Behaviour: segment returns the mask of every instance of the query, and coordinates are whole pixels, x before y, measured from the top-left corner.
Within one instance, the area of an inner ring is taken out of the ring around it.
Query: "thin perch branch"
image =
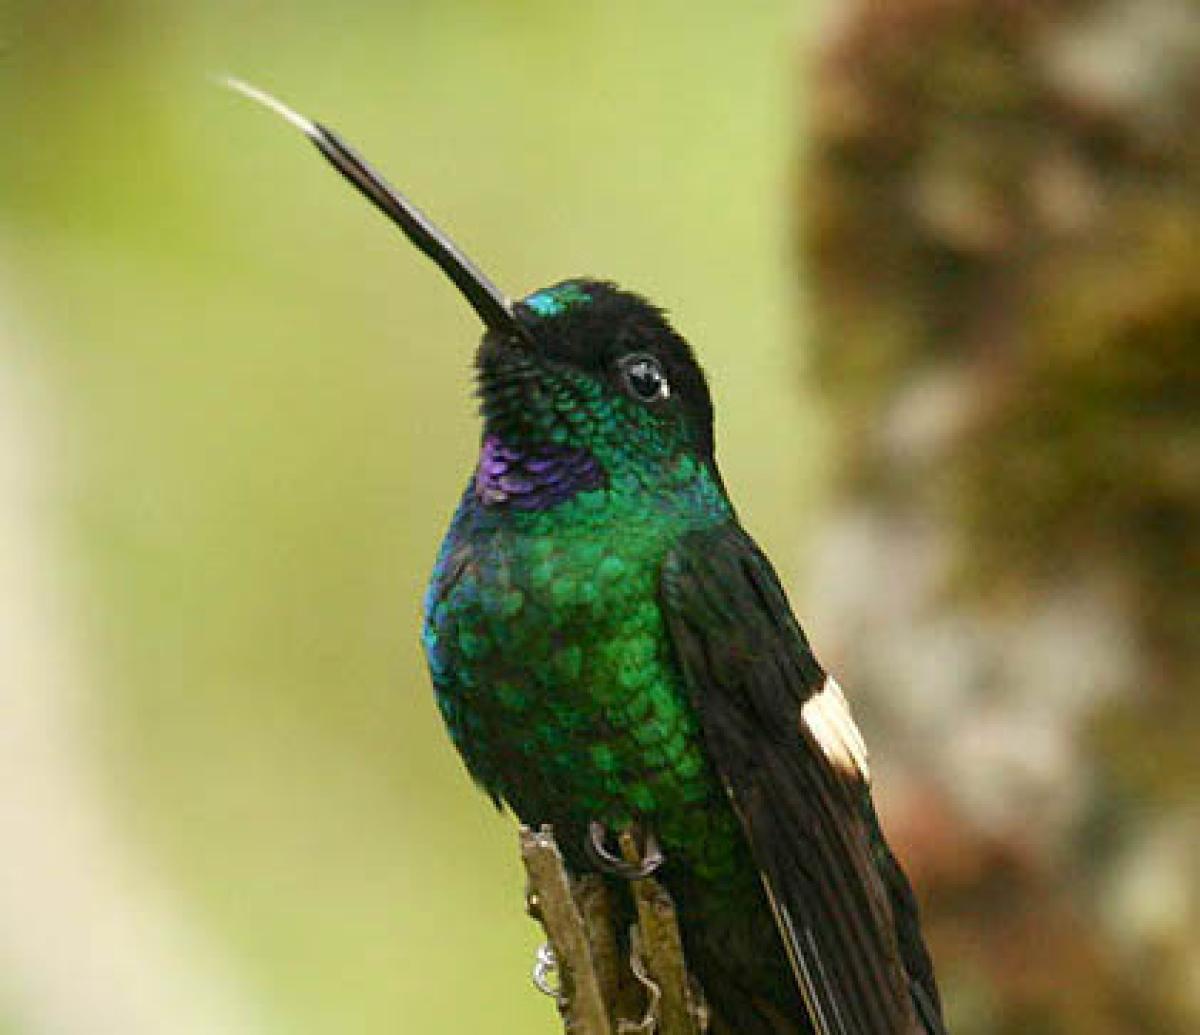
[[[541,922],[553,951],[560,979],[557,999],[568,1035],[609,1035],[638,1031],[644,1035],[703,1035],[707,1030],[707,1011],[697,985],[688,976],[673,902],[665,889],[652,876],[615,887],[595,873],[574,880],[568,873],[549,826],[536,831],[522,827],[520,838],[522,856],[528,876],[527,900],[530,914]],[[612,895],[628,886],[638,918],[628,935],[629,959],[623,952],[615,918],[624,911],[614,908]],[[636,840],[628,833],[620,838],[622,853],[632,864],[642,862]]]
[[[569,1035],[612,1035],[612,1028],[588,931],[550,828],[544,826],[538,831],[523,827],[520,832],[521,852],[529,880],[528,905],[530,911],[543,925],[555,954],[561,980],[560,1006]]]
[[[632,881],[631,888],[637,912],[640,932],[639,949],[648,976],[659,988],[659,1027],[663,1035],[700,1035],[706,1026],[705,1009],[691,993],[674,905],[669,894],[658,881],[651,877]],[[621,852],[628,863],[637,864],[641,862],[641,851],[633,834],[625,831],[620,837]]]

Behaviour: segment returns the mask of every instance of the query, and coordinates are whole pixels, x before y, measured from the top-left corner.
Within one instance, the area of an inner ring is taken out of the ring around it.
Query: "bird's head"
[[[670,326],[662,311],[641,297],[600,280],[567,280],[529,295],[511,307],[520,334],[489,328],[476,356],[485,433],[517,446],[557,445],[586,451],[613,474],[626,469],[650,469],[684,455],[711,464],[713,452],[713,412],[706,381],[686,341]]]

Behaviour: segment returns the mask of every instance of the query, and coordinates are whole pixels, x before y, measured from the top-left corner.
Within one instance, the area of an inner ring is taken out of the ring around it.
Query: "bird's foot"
[[[662,850],[652,830],[646,829],[640,847],[633,833],[624,833],[619,837],[620,855],[607,848],[608,830],[600,821],[592,821],[589,825],[586,849],[591,861],[601,872],[628,880],[644,879],[655,873],[665,861]]]

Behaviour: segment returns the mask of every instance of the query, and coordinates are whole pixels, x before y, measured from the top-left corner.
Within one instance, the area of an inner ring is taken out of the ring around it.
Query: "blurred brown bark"
[[[1200,689],[1195,675],[1200,447],[1195,416],[1200,329],[1200,4],[1183,0],[894,0],[843,4],[820,44],[800,190],[804,273],[816,314],[812,361],[837,433],[835,507],[818,545],[808,611],[828,660],[842,670],[873,741],[889,827],[919,886],[955,1033],[1200,1031],[1200,876],[1196,869]]]

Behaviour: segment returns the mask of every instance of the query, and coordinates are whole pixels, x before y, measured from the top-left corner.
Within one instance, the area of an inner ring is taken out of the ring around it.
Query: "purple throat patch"
[[[604,483],[603,472],[593,456],[585,450],[553,445],[521,447],[509,446],[496,436],[488,435],[483,440],[475,477],[475,495],[486,506],[508,506],[522,510],[542,510],[565,501],[580,492],[600,488]]]

